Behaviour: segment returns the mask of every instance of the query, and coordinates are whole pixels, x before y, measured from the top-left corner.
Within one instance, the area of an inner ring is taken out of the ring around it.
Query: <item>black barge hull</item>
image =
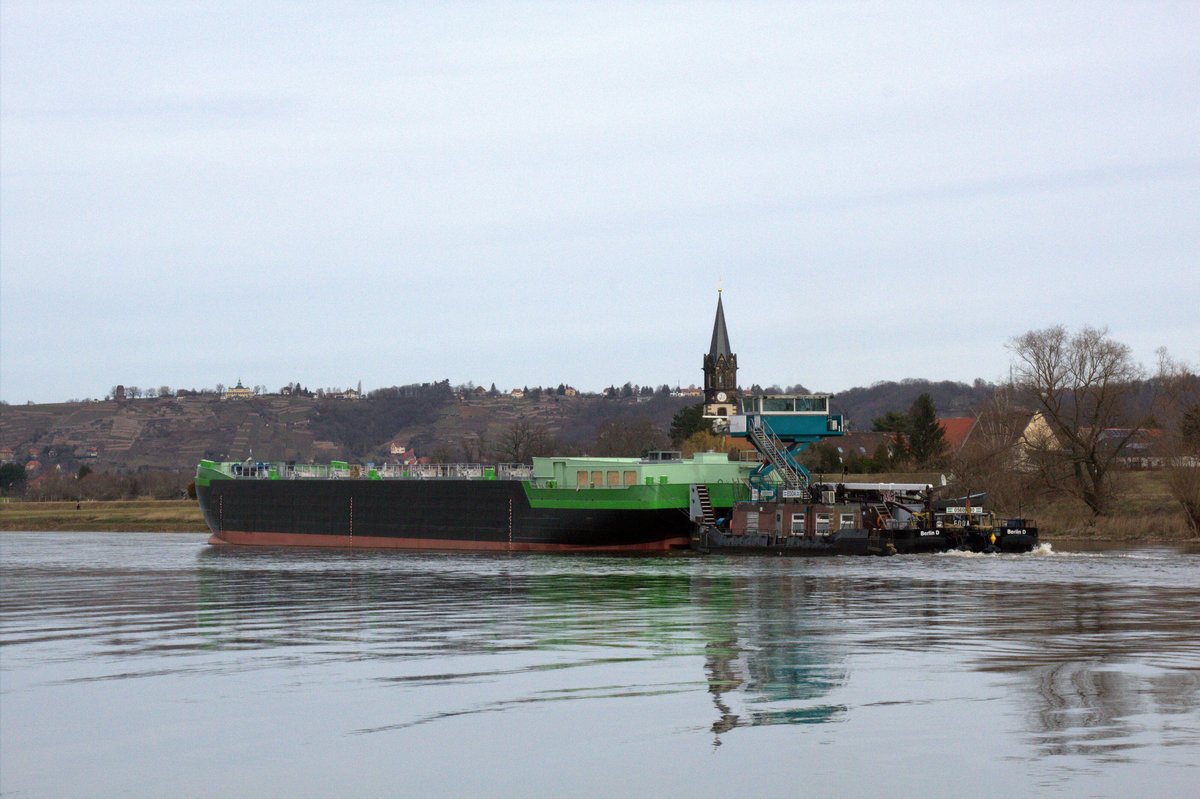
[[[1031,528],[1010,529],[1006,528],[957,530],[923,529],[918,528],[887,530],[856,528],[816,536],[757,534],[733,534],[710,526],[692,531],[691,548],[701,553],[762,554],[801,556],[921,554],[953,551],[1021,553],[1030,552],[1038,546],[1038,530]]]
[[[213,544],[564,552],[577,551],[612,552],[662,551],[689,547],[692,524],[684,511],[676,508],[532,508],[519,480],[455,480],[215,480],[196,489]]]

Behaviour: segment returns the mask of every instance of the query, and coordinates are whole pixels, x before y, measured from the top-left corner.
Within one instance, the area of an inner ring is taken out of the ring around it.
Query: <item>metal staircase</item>
[[[806,469],[795,460],[790,450],[771,430],[761,417],[754,417],[746,432],[756,449],[764,455],[770,467],[778,473],[784,488],[794,490],[806,488],[809,483],[809,475]],[[756,478],[762,481],[765,488],[765,476],[771,470],[760,467],[752,476],[752,482]]]
[[[711,501],[707,484],[700,483],[691,485],[690,496],[690,515],[693,520],[699,522],[706,527],[715,525],[715,514]]]
[[[741,412],[730,418],[730,435],[748,439],[763,461],[748,477],[751,487],[771,497],[780,488],[785,499],[803,499],[811,489],[811,474],[796,458],[806,447],[829,438],[844,435],[843,416],[829,413],[829,394],[762,394],[742,397]]]

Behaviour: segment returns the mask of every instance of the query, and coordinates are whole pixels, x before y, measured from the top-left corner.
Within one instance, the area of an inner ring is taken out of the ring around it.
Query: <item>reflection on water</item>
[[[294,747],[321,754],[322,768],[382,747],[419,777],[439,755],[416,753],[449,737],[463,757],[487,763],[497,743],[513,735],[549,754],[586,738],[589,757],[632,764],[658,750],[690,764],[690,776],[655,777],[661,789],[689,787],[698,795],[715,794],[720,780],[704,757],[723,751],[723,768],[782,788],[787,774],[756,760],[776,746],[788,746],[818,783],[824,770],[850,793],[866,792],[873,780],[832,753],[871,751],[874,760],[892,758],[914,788],[926,777],[911,763],[931,753],[974,763],[981,745],[1002,765],[1006,790],[1071,793],[1078,780],[1157,777],[1164,794],[1195,779],[1200,750],[1200,557],[1164,551],[1062,555],[810,560],[574,557],[217,549],[185,536],[7,534],[3,539],[1,789],[38,795],[73,795],[71,777],[36,766],[49,760],[84,762],[79,736],[96,736],[113,762],[153,758],[174,763],[171,773],[105,787],[148,796],[186,774],[195,741],[175,729],[181,725],[236,761],[265,730],[295,729]],[[294,793],[318,795],[315,766],[299,759],[285,773]],[[260,756],[251,767],[265,779],[284,779]],[[588,796],[619,787],[589,774]],[[464,774],[448,780],[443,768],[438,786],[466,790]],[[804,756],[800,744],[840,746]],[[955,792],[934,782],[931,796]]]
[[[708,622],[703,629],[705,674],[717,717],[711,725],[715,745],[721,745],[721,735],[739,727],[779,724],[807,724],[831,721],[847,707],[827,702],[828,695],[847,680],[845,651],[825,633],[828,621],[811,603],[824,592],[829,579],[792,577],[777,581],[761,581],[739,577],[722,579],[692,578],[691,594],[695,610],[708,610]]]

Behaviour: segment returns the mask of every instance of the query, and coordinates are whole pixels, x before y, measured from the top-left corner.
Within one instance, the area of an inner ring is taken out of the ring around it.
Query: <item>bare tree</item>
[[[498,459],[514,463],[526,463],[535,455],[542,453],[546,448],[550,438],[544,426],[531,422],[524,417],[519,417],[506,430],[502,431],[496,441],[495,450]]]
[[[1193,535],[1200,536],[1200,375],[1187,364],[1172,360],[1163,349],[1159,349],[1158,381],[1162,387],[1162,401],[1156,410],[1162,429],[1162,453],[1169,491],[1179,504]]]
[[[1052,434],[1026,444],[1050,485],[1080,498],[1098,516],[1107,510],[1114,490],[1108,475],[1133,437],[1144,427],[1144,419],[1132,411],[1131,404],[1144,371],[1132,358],[1129,347],[1109,338],[1107,330],[1087,327],[1072,335],[1061,325],[1029,332],[1012,340],[1008,346],[1014,356],[1013,377],[1017,387],[1028,395],[1047,423]]]
[[[667,446],[668,438],[649,417],[618,417],[602,423],[597,431],[594,447],[594,454],[600,456],[630,457],[639,455],[648,450],[662,449]]]
[[[469,463],[480,463],[485,459],[484,454],[487,450],[486,440],[484,435],[470,433],[463,436],[461,440],[461,449],[464,462]]]

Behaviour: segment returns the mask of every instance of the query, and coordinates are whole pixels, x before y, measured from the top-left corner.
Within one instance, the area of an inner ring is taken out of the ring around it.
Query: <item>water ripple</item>
[[[306,725],[313,699],[325,701],[330,730],[314,738],[335,749],[338,737],[376,739],[513,720],[567,729],[579,717],[638,731],[661,744],[701,736],[705,749],[813,729],[851,746],[877,750],[885,730],[894,747],[916,728],[945,750],[965,746],[951,729],[993,736],[1002,759],[1053,764],[1030,777],[1029,788],[1063,785],[1053,768],[1065,768],[1075,777],[1129,766],[1191,769],[1200,759],[1200,557],[1161,550],[1076,555],[1049,550],[1026,556],[794,559],[694,557],[623,558],[210,549],[199,540],[142,536],[5,534],[0,568],[0,667],[6,763],[35,744],[67,756],[72,747],[39,720],[69,717],[88,706],[103,719],[113,695],[148,698],[121,709],[148,730],[162,728],[180,704],[253,709],[274,725]],[[177,706],[154,704],[161,692],[178,692]],[[159,746],[148,733],[138,745]]]

